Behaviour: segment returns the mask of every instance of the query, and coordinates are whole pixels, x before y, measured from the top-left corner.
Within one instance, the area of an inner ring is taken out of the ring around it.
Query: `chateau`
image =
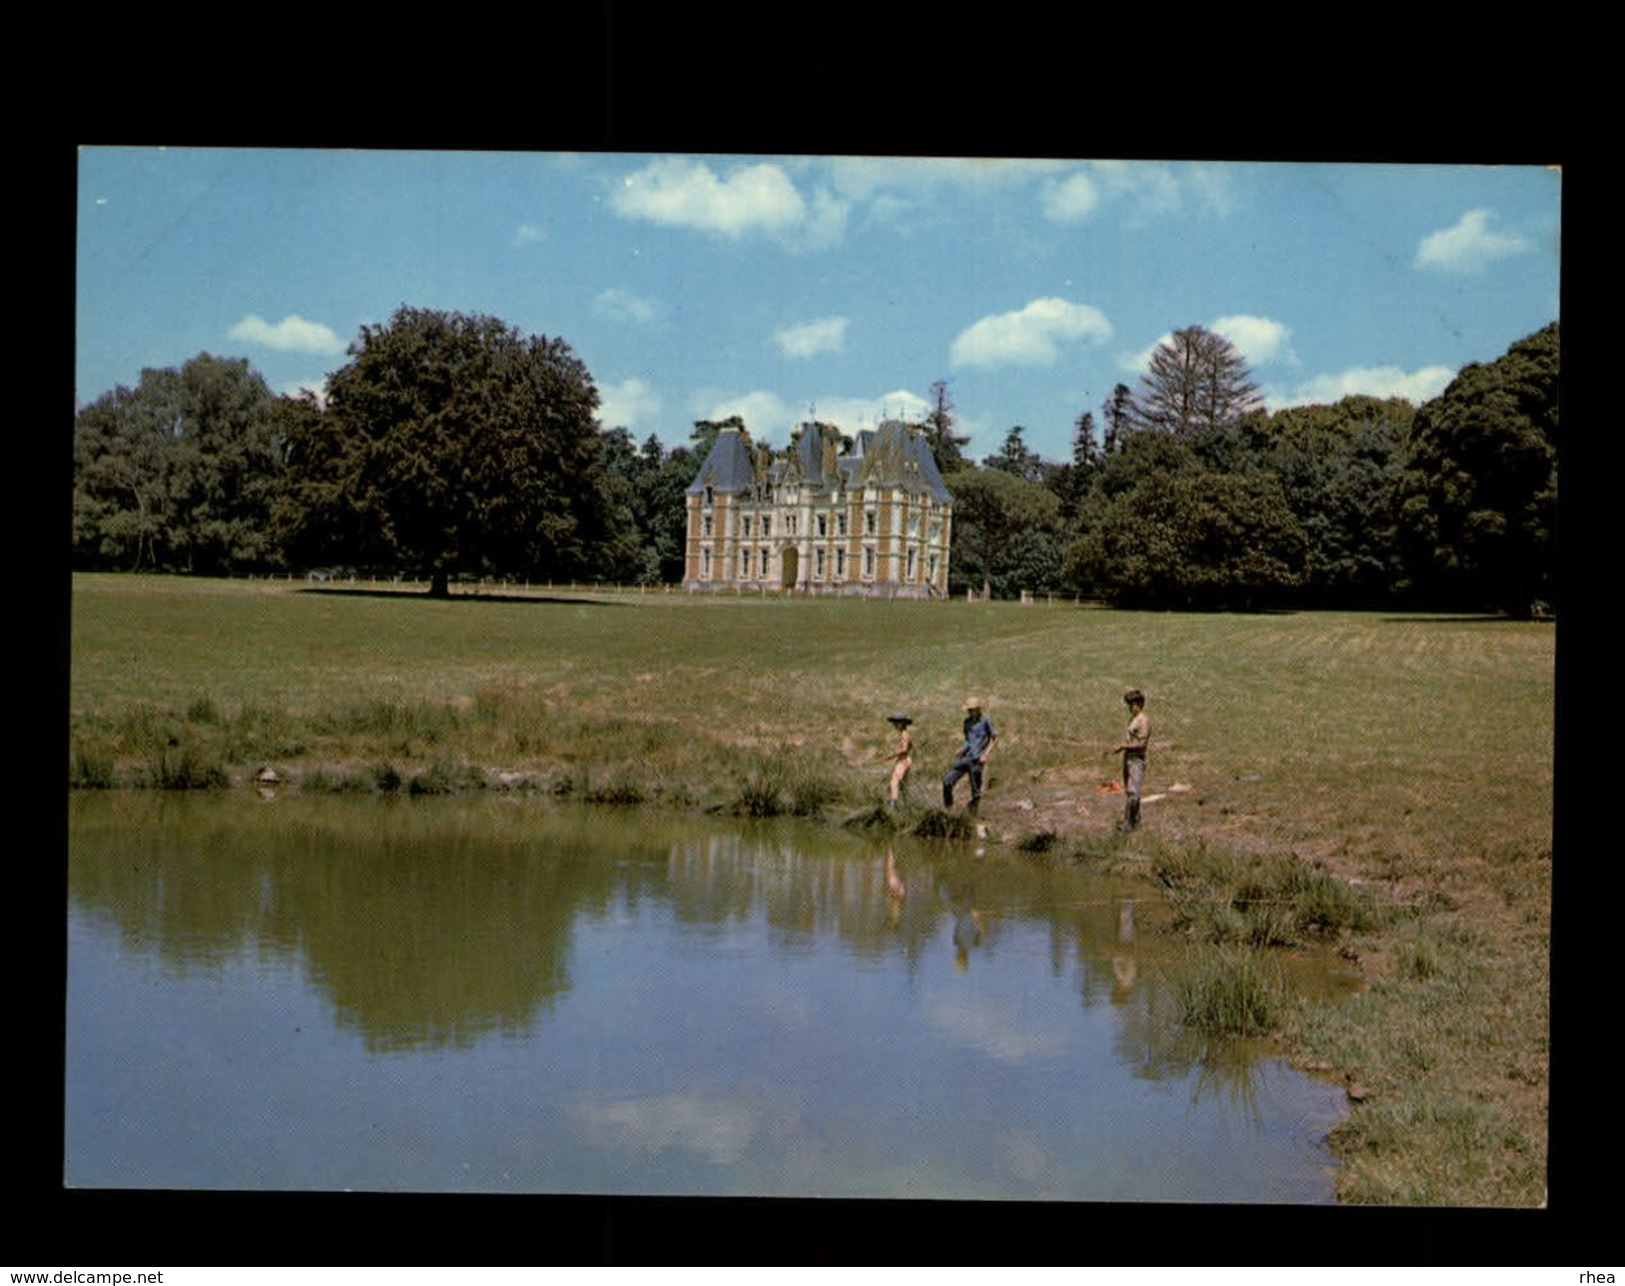
[[[721,432],[687,492],[687,528],[684,588],[691,591],[756,590],[917,598],[946,597],[953,502],[922,431],[899,421],[886,421],[876,429],[861,431],[842,454],[843,437],[831,426],[808,422],[793,432],[790,447],[775,457],[754,447],[747,434],[730,427]]]

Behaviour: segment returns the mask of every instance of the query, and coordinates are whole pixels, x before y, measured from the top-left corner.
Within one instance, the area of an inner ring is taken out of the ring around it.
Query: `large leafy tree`
[[[1307,549],[1302,529],[1284,499],[1277,479],[1271,474],[1222,474],[1197,466],[1174,472],[1153,472],[1111,501],[1074,551],[1079,577],[1116,606],[1254,609],[1276,601],[1302,582]]]
[[[585,366],[562,339],[526,335],[494,317],[402,307],[384,326],[365,326],[350,350],[351,361],[331,376],[321,437],[297,458],[301,481],[319,484],[326,518],[341,519],[372,556],[428,573],[432,595],[445,596],[453,573],[493,573],[555,578],[593,574],[595,553],[614,531],[614,506],[607,490],[596,419],[597,391]]]
[[[244,359],[218,358],[204,352],[178,368],[145,369],[135,389],[120,386],[79,411],[75,424],[74,552],[79,565],[181,570],[216,574],[266,568],[277,559],[270,518],[283,480],[287,420],[285,407]]]
[[[971,468],[962,469],[944,479],[954,499],[951,575],[958,585],[969,585],[980,579],[982,596],[1007,595],[1023,589],[1054,588],[1059,582],[1061,564],[1059,551],[1060,503],[1055,494],[1042,486],[996,469]]]
[[[1270,446],[1264,463],[1279,477],[1286,500],[1302,524],[1308,544],[1307,582],[1299,599],[1325,605],[1376,605],[1393,599],[1400,576],[1396,526],[1406,435],[1417,409],[1404,399],[1349,396],[1332,405],[1311,405],[1280,410],[1268,419]]]
[[[1418,587],[1436,601],[1497,607],[1513,615],[1529,615],[1540,601],[1556,604],[1555,567],[1560,351],[1559,327],[1556,322],[1513,344],[1504,356],[1486,365],[1468,364],[1439,397],[1420,407],[1411,426],[1409,466],[1401,484],[1401,524],[1409,565]]]
[[[1136,427],[1169,431],[1184,436],[1234,423],[1263,409],[1263,402],[1244,358],[1229,340],[1201,326],[1192,326],[1177,331],[1157,346],[1133,399],[1133,420]]]

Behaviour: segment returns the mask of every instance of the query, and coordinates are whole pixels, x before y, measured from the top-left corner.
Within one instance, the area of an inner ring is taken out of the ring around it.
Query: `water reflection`
[[[550,808],[534,801],[377,801],[116,795],[70,801],[69,1179],[84,1185],[259,1186],[1194,1200],[1327,1200],[1330,1194],[1314,1139],[1333,1118],[1332,1095],[1245,1049],[1193,1039],[1176,1024],[1170,972],[1181,956],[1138,891],[1066,870],[977,858],[955,846],[874,845],[839,833]]]

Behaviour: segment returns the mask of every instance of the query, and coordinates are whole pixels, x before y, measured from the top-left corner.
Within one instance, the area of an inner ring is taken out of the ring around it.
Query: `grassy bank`
[[[1354,1108],[1336,1137],[1345,1200],[1439,1204],[1535,1204],[1544,1188],[1554,638],[1550,624],[1347,613],[1239,616],[1142,614],[1045,605],[700,599],[654,594],[438,602],[392,594],[313,593],[293,584],[80,576],[74,585],[69,777],[78,786],[208,787],[249,781],[265,769],[297,789],[435,792],[481,788],[542,790],[613,802],[847,815],[883,799],[893,711],[915,717],[914,817],[930,805],[956,745],[962,699],[980,695],[999,731],[981,819],[997,840],[989,860],[1099,860],[1142,871],[1169,891],[1180,930],[1218,963],[1190,1001],[1193,1014],[1236,1015],[1279,1031],[1300,1063],[1348,1079]],[[1351,1003],[1270,1007],[1242,971],[1245,952],[1286,943],[1320,943],[1358,959],[1371,985]],[[1144,830],[1126,843],[1114,837],[1119,798],[1100,790],[1115,768],[1099,751],[1121,736],[1126,687],[1148,692],[1153,748]]]

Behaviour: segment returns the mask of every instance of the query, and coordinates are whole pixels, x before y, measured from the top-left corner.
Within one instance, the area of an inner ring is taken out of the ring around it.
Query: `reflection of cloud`
[[[931,1024],[951,1039],[987,1054],[1002,1063],[1015,1064],[1031,1058],[1057,1054],[1065,1048],[1065,1039],[1053,1032],[1038,1029],[1024,1030],[1014,1024],[1008,1011],[990,1000],[962,1002],[935,1001],[927,1007],[926,1015]]]
[[[1050,1153],[1042,1141],[1027,1131],[998,1134],[995,1143],[1000,1168],[1024,1184],[1035,1185],[1056,1168]]]
[[[673,1146],[700,1153],[715,1164],[739,1162],[757,1130],[759,1111],[745,1103],[722,1099],[709,1099],[694,1095],[670,1095],[651,1098],[579,1105],[573,1111],[588,1144],[652,1154]]]

